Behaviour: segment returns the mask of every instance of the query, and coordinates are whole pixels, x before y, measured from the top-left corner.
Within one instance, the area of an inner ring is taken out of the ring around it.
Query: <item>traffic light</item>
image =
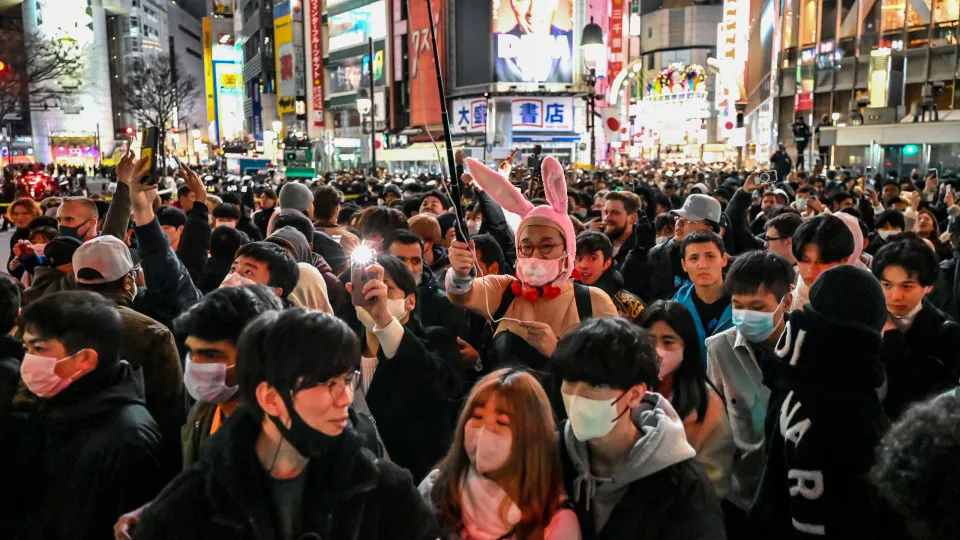
[[[132,135],[134,132],[134,128],[129,126],[125,128],[125,133],[128,135]]]

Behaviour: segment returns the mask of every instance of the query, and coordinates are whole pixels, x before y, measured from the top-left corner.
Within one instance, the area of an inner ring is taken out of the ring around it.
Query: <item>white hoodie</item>
[[[593,511],[595,529],[598,534],[633,481],[642,479],[673,465],[694,457],[697,453],[687,441],[683,421],[666,398],[654,392],[647,392],[638,408],[631,413],[631,417],[642,436],[610,477],[600,477],[592,475],[589,469],[588,443],[577,440],[568,421],[563,425],[563,437],[567,452],[578,475],[573,482],[573,500],[578,503],[581,496],[586,496],[586,508]]]

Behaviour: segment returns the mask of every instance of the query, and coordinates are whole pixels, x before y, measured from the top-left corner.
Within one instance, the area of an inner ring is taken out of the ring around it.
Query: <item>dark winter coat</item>
[[[208,260],[212,230],[209,220],[207,205],[196,202],[187,214],[187,219],[182,231],[177,251],[177,256],[187,270],[194,284],[201,284]]]
[[[909,404],[956,387],[960,382],[960,324],[949,320],[947,316],[924,299],[922,309],[918,312],[912,324],[905,332],[898,330],[888,330],[884,335],[883,363],[886,369],[886,382],[887,392],[883,402],[885,411],[892,420],[896,420]]]
[[[418,302],[417,313],[421,323],[424,327],[443,326],[458,336],[464,336],[465,331],[466,319],[464,310],[452,304],[446,294],[440,287],[438,279],[430,269],[424,266],[421,282],[418,288]]]
[[[9,252],[8,259],[6,264],[5,271],[18,280],[22,277],[25,270],[22,264],[12,271],[9,269],[10,263],[14,258],[14,246],[21,240],[29,240],[30,229],[26,228],[16,228],[12,234],[9,241]]]
[[[13,463],[5,463],[6,472],[0,473],[0,484],[6,496],[0,510],[0,537],[15,539],[97,539],[112,538],[112,527],[118,516],[151,500],[170,477],[162,472],[160,432],[145,406],[141,372],[124,362],[109,366],[103,366],[77,380],[53,398],[35,400],[22,411],[22,434],[13,440],[4,440],[4,445],[14,445],[15,457]]]
[[[199,462],[182,473],[167,486],[143,515],[133,537],[139,540],[168,539],[272,540],[280,538],[271,496],[268,476],[257,456],[255,446],[262,424],[242,405],[205,444]],[[439,536],[439,529],[430,509],[416,491],[409,474],[390,462],[378,459],[361,447],[361,437],[348,427],[328,458],[311,460],[302,474],[307,475],[303,500],[301,538],[360,540],[387,539],[433,540]]]
[[[31,302],[44,296],[58,292],[77,289],[73,274],[68,275],[55,268],[42,266],[36,268],[33,279],[30,286],[22,294],[21,303],[24,307]]]
[[[630,236],[623,244],[613,258],[615,268],[621,268],[630,253],[635,250],[647,251],[653,248],[656,244],[656,233],[647,216],[640,216],[636,224],[634,225]]]
[[[426,340],[423,329],[412,320],[404,328],[404,334],[396,354],[387,360],[381,347],[378,353],[378,364],[366,396],[366,401],[375,420],[390,459],[411,472],[418,483],[434,468],[448,450],[460,409],[463,391],[463,382],[458,357],[454,357],[440,345],[433,345],[430,341],[438,341],[434,332],[430,334],[433,340]]]
[[[201,294],[194,284],[186,268],[174,252],[160,226],[158,221],[155,217],[152,222],[134,228],[142,258],[141,264],[143,269],[146,287],[134,300],[133,307],[138,311],[154,319],[167,327],[172,327],[172,321],[189,306],[200,300]]]
[[[956,290],[960,283],[960,279],[957,274],[960,273],[960,258],[955,253],[954,258],[940,262],[940,276],[932,291],[926,298],[936,307],[940,310],[948,317],[955,321],[960,320],[960,290]]]
[[[671,299],[687,277],[681,266],[680,245],[673,238],[655,246],[647,252],[641,253],[639,249],[631,251],[621,267],[620,272],[624,278],[624,288],[649,304],[657,300],[666,300]]]
[[[726,246],[730,254],[734,255],[754,250],[764,249],[764,242],[754,234],[755,230],[748,226],[748,215],[752,202],[752,196],[742,189],[738,189],[730,200],[724,212],[729,225],[724,238],[725,244],[733,244]]]
[[[770,356],[761,366],[764,384],[772,390],[765,425],[766,460],[754,504],[747,516],[748,538],[790,539],[817,538],[863,539],[884,538],[867,474],[874,462],[875,449],[890,424],[876,393],[883,381],[882,340],[879,332],[859,324],[824,318],[808,306],[792,313],[778,350],[787,349],[780,357]]]

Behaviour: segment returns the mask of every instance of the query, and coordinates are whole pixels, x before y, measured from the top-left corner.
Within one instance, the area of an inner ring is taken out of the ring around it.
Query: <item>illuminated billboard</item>
[[[378,39],[383,39],[386,35],[387,26],[385,12],[385,2],[381,0],[344,13],[333,15],[328,18],[329,36],[329,52],[336,51],[367,43],[369,38]]]
[[[356,93],[359,88],[369,88],[369,55],[363,55],[336,62],[328,67],[330,78],[328,98],[346,94]],[[385,57],[384,42],[375,42],[375,49],[373,69],[375,85],[379,87],[386,85],[385,70]]]
[[[495,75],[496,82],[529,83],[556,83],[573,84],[573,21],[572,0],[492,0],[493,19]]]

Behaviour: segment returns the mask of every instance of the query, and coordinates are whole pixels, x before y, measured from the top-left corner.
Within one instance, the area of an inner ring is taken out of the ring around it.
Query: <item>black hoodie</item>
[[[169,479],[164,475],[161,460],[161,438],[157,425],[146,409],[141,372],[124,361],[113,365],[102,366],[78,379],[54,397],[47,399],[37,399],[16,413],[22,421],[20,437],[4,441],[4,445],[12,445],[15,456],[12,463],[5,463],[0,478],[6,501],[0,508],[0,538],[100,539],[108,537],[118,516],[151,500]]]
[[[596,283],[591,286],[601,289],[610,297],[617,309],[619,315],[626,318],[636,323],[640,313],[644,310],[644,305],[640,298],[623,288],[624,284],[624,278],[612,265],[608,270],[603,273]]]
[[[765,426],[767,457],[756,499],[746,519],[750,538],[841,538],[848,539],[885,538],[866,476],[874,461],[874,451],[889,424],[876,391],[884,381],[884,367],[880,360],[883,344],[880,333],[861,324],[822,317],[808,305],[802,310],[794,311],[777,348],[777,356],[769,356],[761,366],[764,384],[772,389]]]

